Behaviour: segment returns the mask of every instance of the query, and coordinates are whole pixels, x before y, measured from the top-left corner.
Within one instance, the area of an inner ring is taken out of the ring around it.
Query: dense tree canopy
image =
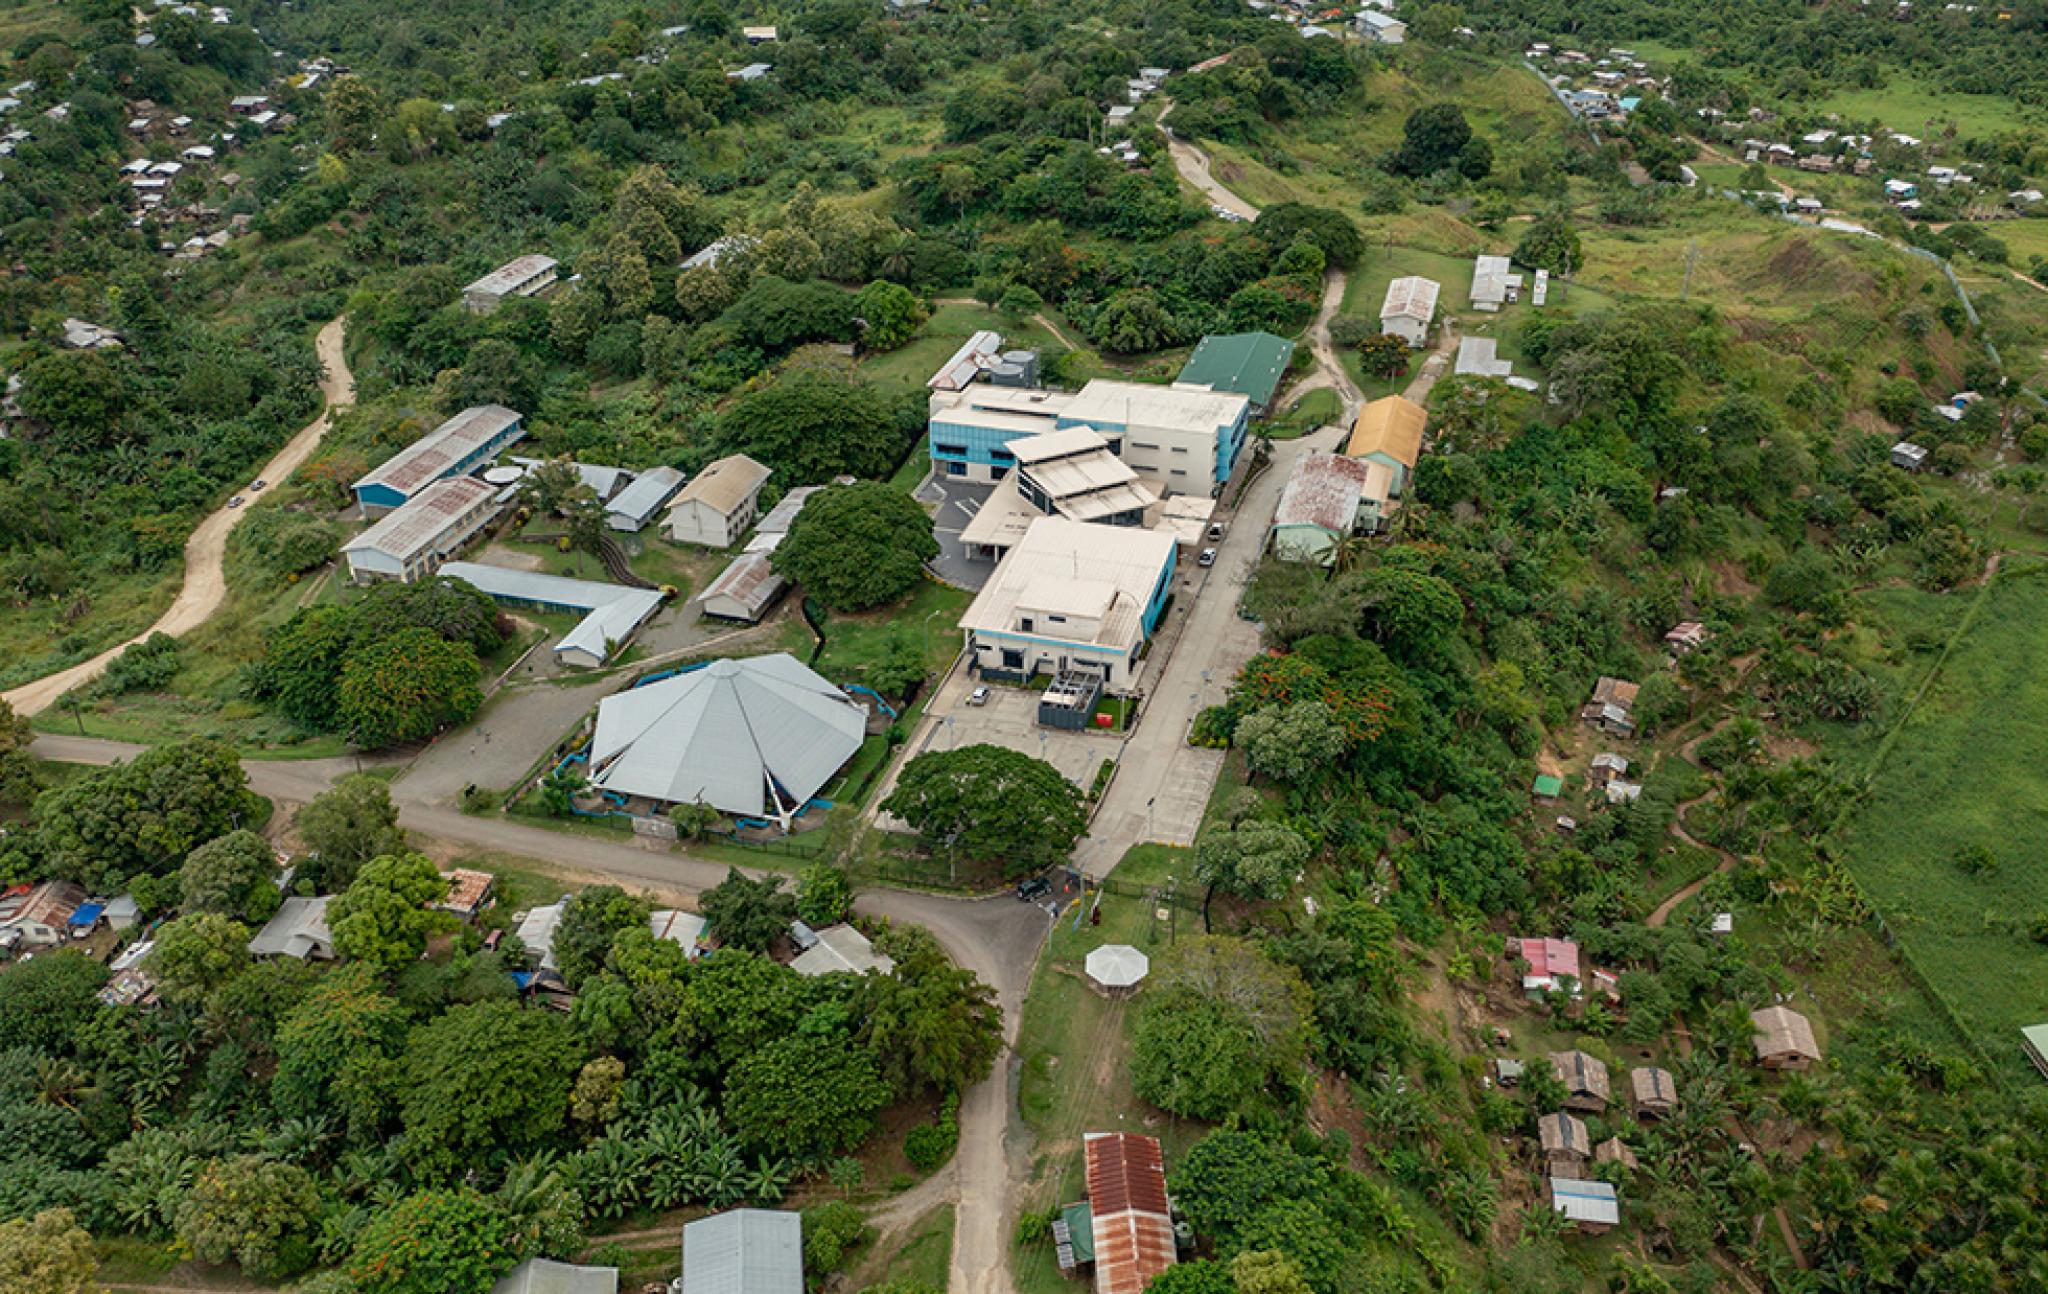
[[[827,607],[843,611],[860,611],[900,599],[924,578],[923,564],[940,553],[930,518],[912,497],[880,481],[830,486],[808,500],[773,557],[776,568]]]
[[[928,849],[959,858],[1000,861],[1006,874],[1024,874],[1066,858],[1085,827],[1086,819],[1081,793],[1049,764],[1003,747],[979,744],[954,750],[924,752],[907,762],[883,808],[913,826]]]

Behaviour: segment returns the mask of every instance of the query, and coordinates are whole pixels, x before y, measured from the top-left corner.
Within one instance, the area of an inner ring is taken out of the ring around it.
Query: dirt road
[[[1349,428],[1364,402],[1363,394],[1341,364],[1329,332],[1330,322],[1341,309],[1347,286],[1347,277],[1341,270],[1331,270],[1326,274],[1318,312],[1303,336],[1317,366],[1276,401],[1276,408],[1288,408],[1310,391],[1328,388],[1339,396],[1341,408],[1338,424]]]
[[[185,551],[185,574],[181,589],[165,612],[143,633],[84,662],[4,693],[5,700],[21,715],[33,715],[47,708],[67,691],[97,678],[123,649],[159,632],[178,637],[202,624],[220,607],[226,594],[223,564],[226,539],[247,509],[224,506],[201,522],[188,539]],[[324,369],[320,384],[325,403],[320,415],[296,434],[255,476],[276,486],[310,456],[329,427],[330,411],[354,403],[354,383],[343,353],[345,319],[340,316],[323,327],[316,337],[316,352]]]
[[[1246,220],[1255,220],[1259,214],[1259,208],[1235,194],[1215,179],[1211,173],[1211,160],[1201,149],[1180,140],[1165,123],[1174,106],[1168,99],[1159,115],[1158,124],[1167,137],[1170,154],[1182,179],[1200,191],[1211,204]]]

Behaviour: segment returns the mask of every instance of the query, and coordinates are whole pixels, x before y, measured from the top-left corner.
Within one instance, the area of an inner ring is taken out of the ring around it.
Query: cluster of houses
[[[1620,1201],[1613,1183],[1595,1177],[1605,1164],[1617,1166],[1605,1173],[1609,1178],[1639,1168],[1638,1156],[1621,1134],[1595,1142],[1586,1120],[1610,1118],[1618,1106],[1607,1063],[1580,1048],[1549,1053],[1544,1059],[1562,1091],[1560,1107],[1538,1118],[1537,1133],[1547,1197],[1555,1213],[1571,1228],[1590,1235],[1607,1231],[1620,1222]],[[1780,1004],[1751,1013],[1753,1058],[1765,1070],[1804,1070],[1822,1058],[1808,1018]],[[1510,958],[1520,967],[1525,991],[1535,998],[1560,991],[1576,997],[1581,993],[1579,949],[1567,939],[1527,938],[1510,941]],[[1652,1064],[1629,1069],[1625,1108],[1637,1125],[1664,1120],[1676,1113],[1681,1099],[1672,1073]],[[1523,1061],[1501,1056],[1492,1063],[1494,1080],[1503,1088],[1520,1085],[1527,1072]],[[1619,998],[1613,977],[1595,969],[1591,979],[1611,1001]],[[1495,1040],[1505,1043],[1513,1036],[1501,1030]]]
[[[1405,42],[1407,24],[1394,16],[1395,0],[1365,0],[1361,10],[1347,18],[1347,6],[1333,6],[1322,0],[1247,0],[1247,6],[1254,12],[1291,26],[1305,39],[1337,39],[1347,25],[1357,38],[1370,43],[1397,45]]]
[[[0,892],[0,956],[16,957],[86,938],[102,927],[119,931],[135,926],[139,914],[133,897],[93,898],[81,887],[69,881],[49,880],[38,883],[13,885]]]
[[[1126,103],[1109,107],[1105,115],[1105,126],[1112,135],[1129,130],[1138,104],[1161,89],[1172,69],[1162,67],[1142,67],[1137,76],[1126,80]],[[1127,139],[1117,139],[1098,149],[1100,153],[1114,157],[1129,166],[1137,166],[1142,160],[1137,148]]]
[[[1401,396],[1387,396],[1369,403],[1359,412],[1341,454],[1311,453],[1298,459],[1277,505],[1267,542],[1279,559],[1331,566],[1341,544],[1348,536],[1377,534],[1385,530],[1398,509],[1421,452],[1427,415],[1422,406]]]
[[[1544,67],[1553,69],[1543,74],[1557,96],[1576,117],[1592,122],[1625,119],[1646,97],[1663,95],[1664,84],[1631,49],[1614,48],[1599,56],[1574,49],[1555,49],[1547,42],[1532,42],[1524,51],[1524,59],[1541,73]]]
[[[662,607],[665,595],[641,582],[604,583],[450,559],[488,530],[516,502],[527,476],[542,465],[532,458],[495,461],[524,435],[522,415],[504,406],[488,405],[464,409],[358,480],[353,489],[360,511],[374,523],[342,547],[352,579],[414,582],[441,574],[464,579],[506,606],[582,617],[552,650],[558,664],[595,669],[613,657]],[[641,471],[575,463],[580,482],[596,497],[611,531],[627,534],[640,532],[684,489],[684,474],[668,466]]]

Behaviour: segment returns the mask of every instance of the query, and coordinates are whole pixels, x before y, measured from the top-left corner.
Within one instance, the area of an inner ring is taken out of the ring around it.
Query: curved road
[[[1181,141],[1165,123],[1175,104],[1167,98],[1156,121],[1167,139],[1170,154],[1182,179],[1202,193],[1215,208],[1221,208],[1244,220],[1255,220],[1260,213],[1259,208],[1240,197],[1217,181],[1211,174],[1211,159],[1198,147]]]
[[[247,509],[223,506],[200,523],[186,542],[184,582],[170,606],[146,631],[81,663],[5,692],[4,699],[21,715],[33,715],[49,707],[67,691],[98,678],[120,652],[157,632],[178,636],[197,628],[221,606],[226,592],[223,564],[227,536],[243,517]],[[320,384],[324,399],[322,411],[257,472],[257,478],[276,486],[310,456],[328,429],[332,410],[354,403],[354,384],[343,353],[345,317],[337,317],[321,329],[314,344],[323,369]]]

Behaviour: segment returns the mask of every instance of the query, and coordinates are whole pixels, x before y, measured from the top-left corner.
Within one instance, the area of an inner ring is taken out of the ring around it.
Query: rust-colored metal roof
[[[1162,1150],[1156,1138],[1126,1133],[1090,1134],[1086,1140],[1086,1180],[1093,1221],[1096,1294],[1140,1294],[1152,1279],[1176,1262],[1176,1247],[1168,1208]]]

